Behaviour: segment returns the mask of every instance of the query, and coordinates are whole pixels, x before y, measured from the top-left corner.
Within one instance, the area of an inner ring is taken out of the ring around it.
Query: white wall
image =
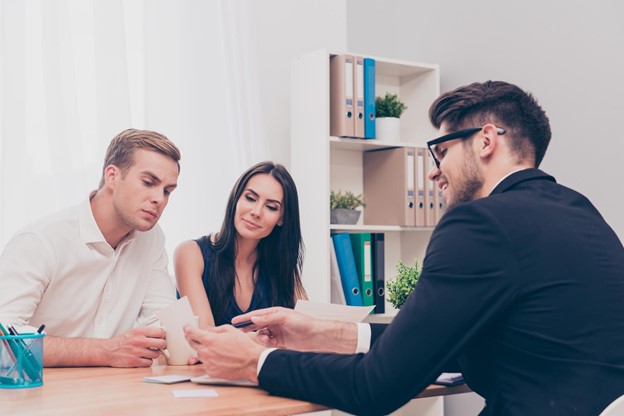
[[[169,92],[162,97],[153,96],[148,104],[157,115],[151,122],[158,125],[167,120],[172,108],[189,99],[184,93],[206,97],[193,112],[183,115],[185,120],[172,120],[180,133],[180,149],[189,148],[199,151],[183,154],[182,168],[179,185],[160,224],[167,235],[167,250],[171,258],[175,247],[182,241],[215,231],[220,227],[228,193],[239,174],[250,165],[265,158],[281,163],[290,169],[290,61],[300,54],[323,48],[344,50],[346,46],[346,0],[322,0],[313,2],[302,0],[238,0],[235,6],[239,13],[237,24],[246,27],[236,28],[237,46],[247,55],[241,65],[250,65],[253,71],[242,71],[234,66],[225,70],[246,72],[245,82],[249,97],[255,102],[245,104],[257,107],[257,114],[252,115],[252,131],[248,131],[253,146],[267,145],[266,149],[254,149],[254,158],[235,175],[224,177],[219,168],[236,160],[229,143],[233,138],[215,135],[210,126],[211,119],[220,114],[219,107],[225,104],[218,100],[210,100],[227,79],[217,79],[210,83],[198,82],[206,65],[223,65],[207,54],[205,44],[210,43],[216,29],[203,27],[200,22],[206,20],[206,8],[196,4],[197,14],[193,21],[176,23],[194,28],[197,33],[196,40],[188,45],[189,50],[195,49],[194,58],[177,65],[196,65],[196,79],[175,78],[180,85],[163,85]],[[149,79],[153,87],[161,79],[171,79],[171,68],[164,72],[160,65],[172,66],[168,59],[159,58],[161,51],[151,64],[152,70]],[[220,153],[206,151],[197,146],[197,141],[222,142]],[[164,39],[160,47],[173,56],[178,45]],[[215,200],[220,209],[220,215],[205,216],[207,208],[214,210]],[[157,25],[147,32],[150,38],[159,37]],[[191,86],[195,84],[202,85],[204,89],[199,91]],[[207,21],[214,27],[215,18],[211,17]],[[175,97],[172,102],[166,97]],[[153,88],[156,94],[160,90]]]
[[[624,113],[624,25],[620,22],[624,12],[624,3],[613,0],[554,2],[531,0],[519,2],[502,2],[494,0],[463,1],[359,0],[348,0],[348,51],[422,62],[438,63],[441,67],[441,92],[472,82],[492,79],[512,82],[533,93],[549,115],[553,134],[550,147],[541,168],[556,177],[559,182],[579,191],[590,198],[623,241],[624,237],[623,193],[621,185],[624,175],[620,162],[624,153],[624,135],[618,131],[620,119]],[[476,414],[483,405],[483,400],[474,393],[445,397],[445,412],[447,416]]]
[[[289,167],[290,159],[290,61],[296,56],[319,49],[345,51],[347,43],[346,12],[346,0],[265,0],[261,1],[246,0],[250,16],[254,16],[252,32],[256,54],[253,58],[257,60],[258,68],[258,77],[261,100],[259,111],[264,124],[263,129],[270,143],[269,153],[273,159],[282,163]]]
[[[588,196],[624,241],[623,194],[621,184],[624,177],[621,161],[624,154],[624,136],[619,130],[619,121],[624,113],[624,26],[621,20],[624,15],[624,3],[613,0],[550,2],[531,0],[519,2],[502,2],[495,0],[462,1],[348,0],[348,50],[355,52],[422,62],[440,63],[441,67],[441,92],[472,82],[492,79],[512,82],[533,93],[549,115],[553,132],[551,144],[541,168],[556,177],[559,182]]]

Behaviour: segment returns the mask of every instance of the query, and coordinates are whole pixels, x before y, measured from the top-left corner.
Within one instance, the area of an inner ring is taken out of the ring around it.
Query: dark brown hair
[[[532,95],[524,91],[515,85],[500,81],[487,81],[482,83],[473,83],[442,94],[431,106],[429,112],[430,121],[438,129],[444,122],[448,131],[481,126],[488,123],[492,123],[499,127],[505,128],[510,141],[512,151],[517,155],[520,160],[533,162],[535,167],[539,166],[544,156],[551,138],[551,130],[548,117]]]

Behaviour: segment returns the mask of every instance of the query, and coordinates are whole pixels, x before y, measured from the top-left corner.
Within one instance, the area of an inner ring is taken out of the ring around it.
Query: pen
[[[29,378],[33,381],[40,379],[39,364],[27,344],[23,340],[18,338],[10,344],[12,348],[16,358],[22,353],[24,357],[23,365],[24,363],[24,368]],[[15,336],[21,335],[16,331],[14,327],[8,326],[10,333]],[[0,330],[6,333],[6,330],[0,325]]]
[[[12,343],[13,342],[8,339],[2,339],[3,342],[6,346],[6,350],[11,359],[14,363],[12,367],[5,373],[7,374],[11,374],[14,370],[17,365],[17,358],[14,353]],[[8,336],[10,335],[1,323],[0,324],[0,336]],[[8,381],[6,382],[1,382],[4,384],[10,384]]]
[[[18,346],[15,344],[13,340],[7,338],[3,340],[7,347],[7,351],[10,356],[14,362],[13,366],[8,370],[7,374],[11,374],[15,369],[18,364],[18,356],[17,350]],[[11,332],[9,332],[0,322],[0,335],[8,337],[11,336]]]
[[[18,381],[10,377],[2,376],[0,376],[0,384],[10,385],[14,385],[18,384]]]
[[[43,324],[38,328],[37,333],[39,333],[40,334],[43,330],[45,328],[45,324]]]
[[[234,327],[237,328],[241,328],[249,326],[255,324],[251,321],[245,321],[237,324],[233,324]]]

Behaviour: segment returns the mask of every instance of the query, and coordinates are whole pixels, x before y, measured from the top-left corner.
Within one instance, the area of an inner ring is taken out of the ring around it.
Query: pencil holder
[[[10,335],[0,336],[0,388],[25,388],[41,386],[43,383],[43,338],[45,334],[41,333],[34,333],[30,334]]]

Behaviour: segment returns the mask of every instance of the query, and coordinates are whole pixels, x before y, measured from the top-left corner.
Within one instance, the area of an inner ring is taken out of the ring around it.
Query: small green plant
[[[397,95],[395,94],[386,93],[385,97],[376,97],[376,118],[388,117],[392,117],[399,118],[404,111],[408,108],[404,103],[399,100]]]
[[[338,209],[340,208],[353,210],[359,207],[365,207],[363,195],[356,195],[349,191],[342,193],[342,191],[335,192],[331,190],[330,199],[330,209]]]
[[[395,279],[386,284],[389,296],[388,300],[395,308],[400,309],[409,295],[415,287],[420,275],[422,268],[415,259],[414,262],[414,266],[409,266],[400,261],[397,265],[397,275]]]

